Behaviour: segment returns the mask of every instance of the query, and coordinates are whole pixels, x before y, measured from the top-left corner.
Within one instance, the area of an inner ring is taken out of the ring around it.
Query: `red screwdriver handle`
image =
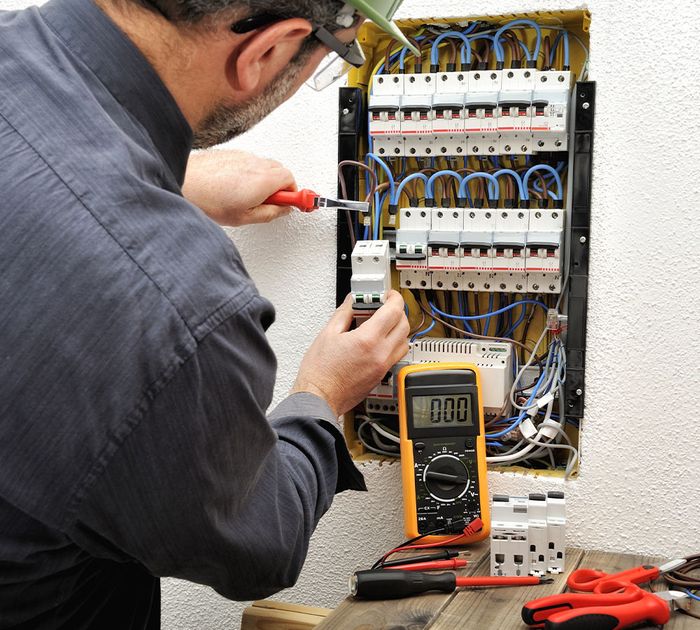
[[[671,612],[668,603],[651,593],[642,592],[642,597],[630,603],[617,606],[600,605],[579,610],[571,610],[554,614],[545,623],[545,630],[590,630],[594,628],[598,630],[619,630],[632,627],[644,623],[662,626],[670,620]]]
[[[317,209],[317,202],[319,195],[314,191],[306,189],[295,191],[291,191],[281,190],[266,199],[264,203],[266,204],[282,206],[293,206],[303,211],[312,211]]]
[[[459,587],[484,587],[507,586],[523,586],[538,585],[542,583],[540,578],[535,576],[456,576],[456,585]]]
[[[645,583],[655,580],[659,575],[659,571],[658,567],[652,566],[640,566],[628,570],[613,574],[608,574],[601,571],[586,569],[579,569],[572,572],[567,581],[567,586],[573,590],[587,592],[593,592],[601,585],[606,582],[613,581],[619,582],[619,581],[637,584]]]

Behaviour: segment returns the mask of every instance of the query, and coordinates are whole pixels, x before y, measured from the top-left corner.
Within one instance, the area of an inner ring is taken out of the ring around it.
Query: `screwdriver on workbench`
[[[350,579],[350,594],[356,598],[372,600],[394,599],[407,597],[430,591],[440,591],[448,594],[461,587],[527,586],[551,583],[552,579],[533,576],[511,577],[507,576],[458,576],[451,572],[433,574],[409,571],[366,570],[354,573]]]
[[[310,212],[322,208],[347,210],[361,212],[365,213],[369,212],[369,203],[356,201],[342,200],[337,200],[321,196],[317,193],[308,189],[304,189],[296,191],[281,190],[271,196],[265,200],[264,204],[283,206],[293,206],[304,212]]]

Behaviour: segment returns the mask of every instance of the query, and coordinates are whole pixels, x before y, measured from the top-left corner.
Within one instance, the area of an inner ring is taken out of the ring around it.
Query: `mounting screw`
[[[563,75],[559,75],[558,80],[559,82],[563,82],[565,81],[565,77]]]
[[[541,213],[536,211],[535,216],[537,219],[541,218]]]
[[[443,285],[442,281],[438,281],[437,283],[438,287],[442,287]]]
[[[544,83],[544,82],[548,82],[546,81],[548,80],[546,75],[542,75],[540,80]]]
[[[531,76],[531,72],[530,71],[526,71],[524,74],[525,79],[526,78],[529,78]]]
[[[412,283],[411,284],[411,280],[406,280],[405,282],[406,286],[409,286],[410,287]]]
[[[401,150],[398,147],[394,149],[394,153],[396,154],[400,154]]]
[[[447,148],[443,146],[441,149],[441,151],[443,154],[447,153]]]
[[[579,240],[580,243],[582,244],[586,243],[587,240],[585,236],[581,236]]]
[[[430,82],[431,80],[431,76],[426,74],[425,79],[426,82]]]
[[[409,82],[414,83],[416,80],[414,76],[412,76],[409,78]]]
[[[459,154],[461,154],[463,151],[462,147],[457,147],[456,152]]]
[[[490,288],[490,284],[489,283],[485,283],[484,286],[485,289],[489,289]]]
[[[377,257],[373,257],[373,261],[374,263],[378,263],[379,262],[379,258]]]
[[[437,214],[438,218],[443,218],[443,212],[441,211],[440,210]]]
[[[556,288],[554,284],[550,284],[552,285],[549,285],[549,289],[550,291],[554,291],[555,289]]]
[[[343,253],[340,257],[343,261],[347,260],[347,254]]]
[[[539,140],[538,142],[538,146],[541,147],[542,147],[546,144],[545,143],[543,140]]]
[[[508,72],[507,76],[508,78],[512,78],[514,77],[514,73],[511,71],[512,72]]]
[[[413,154],[412,155],[416,153],[416,149],[414,148],[410,148],[409,152],[411,153],[409,154]]]
[[[422,280],[420,284],[421,284],[421,286],[425,287],[427,284],[425,280]]]
[[[422,219],[423,218],[426,216],[426,212],[425,211],[421,211],[420,215]]]
[[[471,217],[469,218],[473,218],[471,219],[475,218],[475,214],[474,212],[470,212],[469,216]]]
[[[410,211],[406,211],[404,216],[408,218],[411,216],[411,212]]]
[[[343,108],[342,113],[344,115],[348,115],[350,112],[351,111],[347,108]]]
[[[489,150],[490,153],[494,153],[495,152],[495,148],[494,146],[490,146],[488,150]],[[508,146],[507,149],[508,150],[510,150]]]
[[[360,264],[363,262],[363,258],[362,257],[358,257],[357,259],[357,263]]]
[[[384,82],[384,78],[380,76],[378,79],[378,83],[380,83],[380,84]]]
[[[535,291],[539,290],[539,285],[535,284],[534,283],[533,288]]]
[[[469,282],[468,285],[469,288],[472,289],[475,287],[475,286],[473,282]]]
[[[501,283],[500,286],[501,289],[504,290],[506,289],[506,285],[505,283]]]
[[[453,288],[457,289],[459,285],[458,284],[457,282],[453,282],[452,285]]]
[[[504,148],[506,152],[510,152],[511,151],[511,147],[510,145],[506,145]]]
[[[459,216],[458,212],[453,212],[453,218],[458,218]]]
[[[556,140],[555,142],[555,146],[558,147],[562,146],[562,144],[563,144],[561,140]]]
[[[577,396],[581,396],[583,394],[583,390],[581,388],[577,388],[575,393],[576,393]]]
[[[516,284],[516,289],[519,291],[523,289],[522,284]]]
[[[584,102],[582,105],[582,109],[586,110],[590,108],[590,103],[588,102]]]
[[[430,148],[426,148],[425,151],[427,155],[431,154],[431,152],[432,152]]]
[[[507,212],[503,212],[502,214],[502,218],[505,219],[508,217],[508,213]]]
[[[380,148],[379,151],[380,154],[384,154],[385,153],[385,149],[384,148]]]
[[[479,73],[476,73],[473,78],[476,80],[479,80],[481,78]],[[492,76],[493,78],[493,75]]]
[[[553,219],[557,219],[558,217],[558,213],[553,211],[552,216]]]
[[[393,80],[394,83],[398,83],[399,81],[399,77],[394,77]]]
[[[491,218],[492,214],[489,212],[488,211],[485,215],[486,218],[489,219]]]
[[[459,74],[458,77],[457,77],[459,81],[463,81],[464,80],[464,76],[463,74]]]
[[[527,153],[528,149],[529,148],[525,145],[521,145],[521,152],[523,153]]]
[[[520,212],[518,214],[518,218],[520,219],[524,218],[524,213]]]
[[[448,76],[445,74],[444,73],[441,77],[441,80],[444,82],[448,80]]]

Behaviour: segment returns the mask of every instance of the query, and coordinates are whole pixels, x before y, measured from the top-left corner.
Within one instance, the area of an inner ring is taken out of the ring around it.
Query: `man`
[[[312,531],[338,491],[365,487],[333,422],[358,402],[406,350],[407,325],[400,296],[395,292],[369,321],[351,332],[351,304],[342,305],[305,355],[292,394],[265,418],[274,385],[275,360],[264,333],[275,317],[271,305],[257,294],[232,243],[214,221],[230,225],[266,220],[289,211],[260,205],[276,189],[295,187],[294,177],[279,164],[233,153],[206,153],[188,161],[191,147],[208,147],[243,132],[296,90],[331,49],[360,64],[353,40],[361,16],[336,0],[152,0],[142,5],[133,0],[52,0],[40,8],[0,15],[0,183],[0,628],[156,628],[159,624],[159,576],[175,576],[206,584],[233,600],[263,597],[296,582]],[[356,0],[370,18],[373,9]]]

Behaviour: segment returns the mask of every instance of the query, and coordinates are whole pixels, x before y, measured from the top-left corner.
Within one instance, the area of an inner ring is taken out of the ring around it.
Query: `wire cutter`
[[[608,574],[602,571],[586,569],[579,569],[572,572],[567,581],[567,586],[573,590],[583,592],[593,592],[599,585],[608,581],[625,582],[636,584],[640,584],[654,581],[661,575],[673,571],[685,563],[685,559],[674,559],[660,566],[644,565],[613,574]]]
[[[598,584],[591,593],[566,593],[542,598],[528,602],[522,609],[522,619],[528,625],[549,630],[617,630],[634,626],[645,622],[661,626],[668,622],[676,602],[687,599],[687,595],[679,591],[649,592],[630,582],[609,579]]]
[[[365,202],[342,200],[337,200],[324,197],[313,191],[308,189],[304,189],[296,191],[279,191],[265,200],[265,204],[284,206],[293,206],[304,212],[310,212],[320,208],[324,208],[355,211],[365,213],[369,213],[369,203]]]

